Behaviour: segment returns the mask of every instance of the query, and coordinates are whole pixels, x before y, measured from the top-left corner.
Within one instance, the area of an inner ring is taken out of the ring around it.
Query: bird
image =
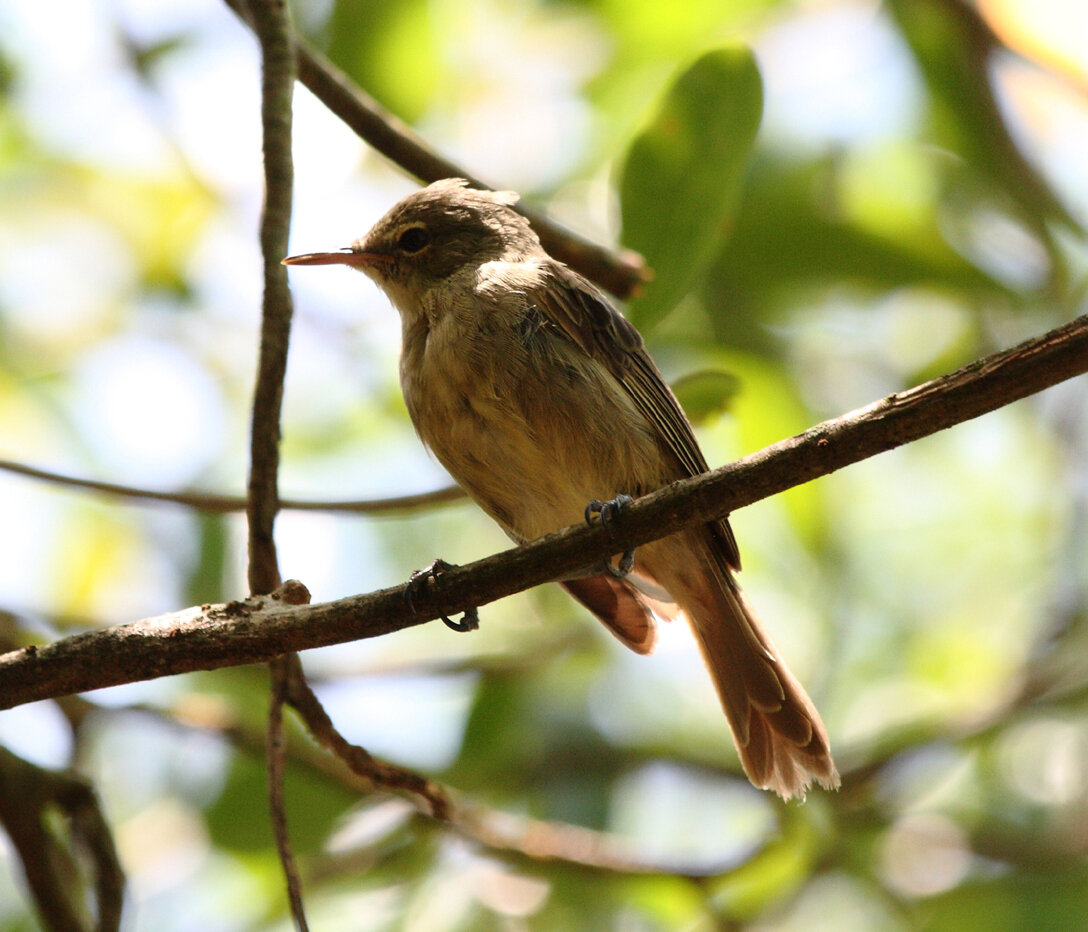
[[[419,437],[460,486],[516,542],[526,542],[589,518],[587,507],[613,518],[627,501],[709,469],[687,418],[636,329],[595,285],[545,251],[527,220],[515,208],[517,193],[476,188],[464,179],[446,178],[417,190],[396,203],[364,236],[342,249],[289,256],[282,261],[289,266],[343,265],[362,271],[378,285],[401,316],[402,336],[399,376],[406,407]],[[597,564],[559,583],[631,650],[646,655],[654,648],[658,620],[686,614],[716,689],[745,772],[753,786],[802,799],[813,782],[829,790],[841,784],[822,719],[802,686],[790,671],[734,578],[742,563],[733,531],[726,519],[688,528],[637,549],[632,567]]]

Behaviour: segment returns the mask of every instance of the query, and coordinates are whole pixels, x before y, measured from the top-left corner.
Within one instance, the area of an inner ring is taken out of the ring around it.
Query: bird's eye
[[[402,251],[410,254],[419,252],[430,243],[431,239],[430,235],[424,227],[414,226],[405,230],[399,237],[397,241],[397,248]]]

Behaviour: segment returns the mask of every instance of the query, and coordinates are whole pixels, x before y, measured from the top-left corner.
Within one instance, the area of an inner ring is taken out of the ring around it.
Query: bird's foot
[[[584,515],[586,523],[592,525],[594,515],[599,515],[601,525],[607,528],[611,522],[620,516],[625,508],[634,501],[632,497],[625,494],[619,494],[612,499],[604,502],[594,499],[587,504]],[[617,578],[622,578],[628,575],[634,567],[635,548],[631,548],[623,552],[617,565],[613,565],[610,560],[605,562],[605,569],[611,575]]]
[[[414,571],[410,576],[404,591],[404,598],[409,611],[416,612],[415,599],[427,589],[429,581],[433,581],[436,586],[440,585],[440,575],[455,566],[437,557],[428,567]],[[473,607],[466,610],[459,621],[455,621],[444,615],[438,615],[444,624],[452,630],[459,632],[475,631],[479,626],[478,608]]]

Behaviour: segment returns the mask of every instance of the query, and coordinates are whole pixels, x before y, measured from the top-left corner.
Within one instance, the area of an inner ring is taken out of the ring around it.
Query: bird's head
[[[315,265],[344,264],[363,271],[385,290],[399,306],[400,298],[417,296],[468,266],[475,268],[493,260],[518,261],[540,252],[539,240],[524,217],[511,207],[518,199],[514,192],[496,192],[471,188],[464,179],[442,179],[403,198],[362,237],[343,249],[291,256],[282,261],[289,265]]]

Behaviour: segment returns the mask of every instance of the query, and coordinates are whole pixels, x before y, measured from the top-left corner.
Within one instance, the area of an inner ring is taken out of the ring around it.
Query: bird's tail
[[[662,543],[672,552],[655,575],[672,593],[690,621],[723,706],[746,774],[755,786],[773,790],[784,798],[803,796],[813,781],[830,790],[841,784],[822,720],[802,686],[793,676],[756,617],[714,544],[695,531],[685,535],[693,547],[676,547],[672,538]],[[678,554],[684,558],[682,567],[675,561]]]

